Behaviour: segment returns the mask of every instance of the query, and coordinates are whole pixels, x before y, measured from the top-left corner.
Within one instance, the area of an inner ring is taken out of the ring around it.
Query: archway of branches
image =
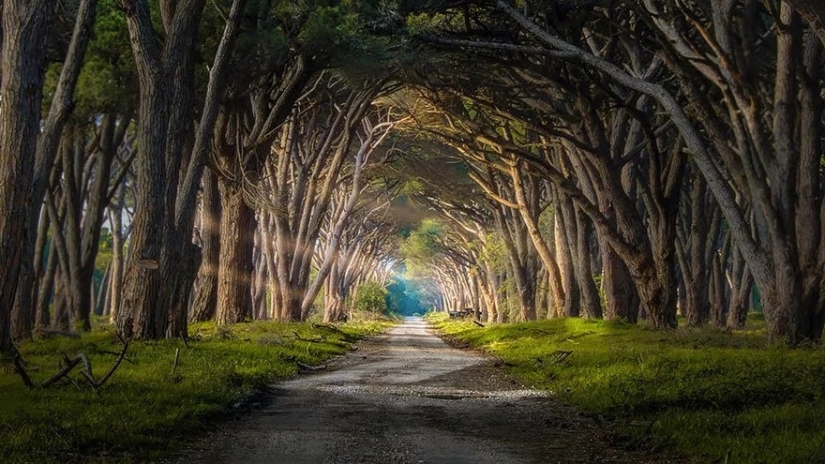
[[[467,309],[485,324],[553,317],[584,317],[641,322],[659,329],[710,324],[739,330],[752,310],[764,311],[770,337],[794,342],[820,338],[825,319],[822,169],[825,52],[820,8],[807,1],[641,2],[349,2],[276,8],[266,2],[180,2],[119,1],[117,8],[87,0],[28,11],[36,27],[15,29],[4,19],[3,105],[20,111],[3,111],[0,139],[16,156],[4,156],[2,204],[0,265],[0,350],[38,330],[88,330],[94,313],[109,317],[124,338],[186,337],[189,321],[213,320],[226,325],[249,319],[343,321],[354,309],[387,306],[401,313]],[[38,89],[32,101],[17,99],[23,87]],[[17,67],[14,56],[34,57],[36,63]],[[40,113],[42,92],[51,109]]]

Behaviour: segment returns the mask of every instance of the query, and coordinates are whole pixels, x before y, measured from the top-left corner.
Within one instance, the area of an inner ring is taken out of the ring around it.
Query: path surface
[[[279,384],[275,398],[270,404],[242,419],[229,422],[219,431],[202,440],[180,462],[249,464],[394,463],[508,464],[513,463],[622,463],[667,462],[657,458],[624,451],[611,446],[604,432],[591,421],[540,392],[523,388],[491,365],[490,361],[472,352],[451,348],[433,334],[421,318],[408,318],[404,323],[378,338],[361,344],[360,349],[338,360],[324,373],[304,376]]]

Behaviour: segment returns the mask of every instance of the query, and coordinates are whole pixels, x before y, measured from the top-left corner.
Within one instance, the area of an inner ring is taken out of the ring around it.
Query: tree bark
[[[202,245],[201,249],[202,259],[196,280],[191,311],[191,320],[196,322],[212,320],[215,316],[217,304],[217,294],[218,272],[220,257],[221,200],[216,175],[209,170],[205,170],[203,174],[203,190],[201,206],[201,213],[199,233]]]
[[[53,12],[54,2],[40,0],[27,2],[4,2],[2,6],[2,37],[0,99],[2,106],[0,117],[0,176],[2,183],[0,194],[0,298],[0,354],[12,350],[11,318],[23,257],[26,227],[31,208],[36,208],[30,201],[37,138],[39,131],[46,49],[45,40]]]
[[[220,180],[219,185],[222,201],[221,209],[220,234],[221,241],[218,274],[216,322],[220,324],[233,324],[252,317],[252,292],[254,232],[256,227],[254,211],[244,201],[243,191],[236,186]]]

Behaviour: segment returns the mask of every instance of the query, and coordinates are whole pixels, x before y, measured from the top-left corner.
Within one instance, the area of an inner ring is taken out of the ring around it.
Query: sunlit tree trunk
[[[222,202],[221,207],[220,238],[221,242],[218,274],[216,320],[220,324],[233,324],[253,316],[252,293],[254,232],[256,227],[254,210],[245,202],[244,192],[236,186],[224,181],[218,181]]]
[[[201,241],[201,248],[202,258],[195,284],[191,312],[191,321],[206,321],[214,318],[217,304],[217,287],[220,250],[220,235],[221,213],[220,196],[216,176],[209,170],[205,170],[203,174],[203,191],[201,203],[201,212],[199,233]]]

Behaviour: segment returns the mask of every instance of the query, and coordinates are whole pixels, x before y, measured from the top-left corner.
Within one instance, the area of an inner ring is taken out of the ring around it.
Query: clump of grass
[[[727,462],[735,463],[825,462],[825,429],[817,425],[825,422],[825,349],[818,346],[796,349],[766,344],[763,321],[751,321],[745,331],[731,333],[714,329],[680,329],[668,332],[660,332],[633,325],[581,319],[563,319],[480,328],[471,324],[435,316],[433,320],[442,333],[494,354],[507,362],[515,375],[532,385],[549,390],[584,411],[613,423],[622,437],[632,444],[659,449],[673,450],[702,462]],[[563,362],[556,362],[556,352],[573,351]]]
[[[10,372],[0,374],[0,452],[4,462],[22,463],[129,462],[157,459],[179,444],[181,437],[208,427],[207,420],[228,413],[234,404],[251,391],[265,389],[274,382],[296,374],[299,363],[314,365],[346,352],[354,341],[385,329],[389,322],[375,321],[370,323],[342,325],[333,330],[296,323],[256,322],[234,325],[230,331],[211,324],[196,324],[191,331],[198,335],[186,343],[181,340],[134,342],[129,345],[128,359],[99,391],[90,390],[77,371],[69,376],[64,386],[47,389],[27,390],[18,377]],[[120,343],[109,329],[98,329],[79,338],[55,337],[20,344],[19,349],[27,363],[31,377],[38,384],[56,372],[62,355],[73,356],[80,352],[87,354],[96,372],[105,372],[114,360]],[[176,349],[179,359],[174,365]]]

